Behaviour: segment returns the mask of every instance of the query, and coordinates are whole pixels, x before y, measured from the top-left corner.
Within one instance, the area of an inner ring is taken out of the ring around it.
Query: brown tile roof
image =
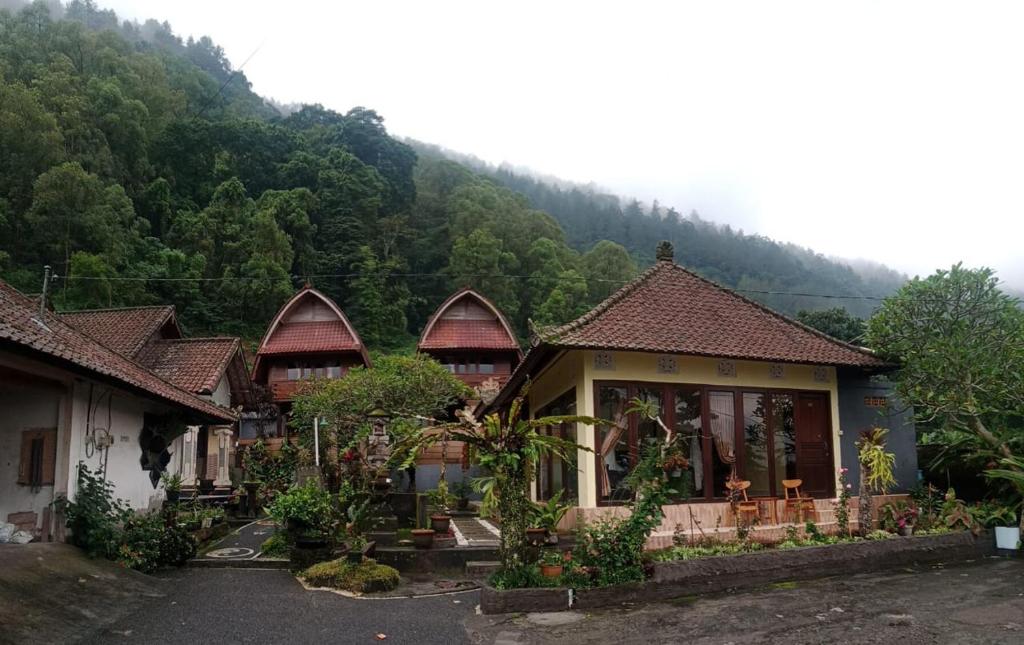
[[[560,348],[582,348],[658,352],[764,361],[860,367],[885,367],[886,363],[865,350],[832,338],[697,275],[669,261],[659,261],[637,279],[622,288],[585,315],[565,325],[539,332],[541,342]]]
[[[219,337],[215,338],[195,338],[151,341],[141,353],[138,360],[161,378],[182,389],[197,394],[212,394],[223,376],[229,363],[240,349],[240,344],[238,338]]]
[[[165,381],[141,365],[110,349],[70,325],[57,315],[48,312],[41,322],[38,317],[38,305],[4,282],[0,280],[0,343],[13,345],[35,354],[42,354],[51,361],[65,364],[72,368],[111,380],[123,387],[187,410],[203,418],[227,422],[235,419],[233,412],[210,403]]]
[[[419,350],[462,349],[484,349],[520,351],[519,343],[504,316],[491,301],[473,290],[465,288],[452,295],[442,303],[427,322],[418,344]],[[453,305],[466,298],[472,299],[481,307],[493,316],[487,319],[456,318],[448,315]]]
[[[130,358],[135,358],[142,350],[146,344],[165,323],[174,320],[174,307],[162,305],[111,309],[86,310],[60,313],[62,318],[77,329],[108,347]]]

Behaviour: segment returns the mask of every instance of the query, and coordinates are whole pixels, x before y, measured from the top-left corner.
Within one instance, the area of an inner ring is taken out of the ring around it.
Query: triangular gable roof
[[[568,324],[539,332],[540,342],[558,348],[581,348],[668,353],[762,361],[870,368],[886,367],[886,363],[868,351],[833,338],[714,283],[670,261],[662,260],[586,314]]]
[[[136,358],[146,345],[161,329],[166,328],[168,338],[179,338],[183,335],[177,324],[173,305],[132,307],[100,309],[61,312],[60,316],[75,328],[117,352],[129,358]]]
[[[217,337],[213,338],[195,338],[151,341],[138,358],[140,362],[162,378],[186,391],[206,395],[212,394],[222,379],[232,359],[242,360],[239,339],[230,337]]]
[[[520,346],[512,329],[504,315],[489,299],[469,288],[463,288],[450,296],[437,308],[427,323],[421,335],[417,348],[420,350],[467,349],[513,350],[522,356]],[[444,315],[458,302],[466,298],[471,299],[493,315],[493,319],[456,319]]]
[[[215,405],[179,388],[164,380],[138,363],[107,347],[66,322],[62,317],[48,312],[40,318],[37,304],[4,282],[0,280],[0,342],[33,354],[41,354],[50,362],[66,365],[70,369],[115,382],[118,386],[190,411],[202,418],[226,422],[232,422],[236,417],[232,411]]]
[[[356,331],[340,307],[329,297],[310,286],[305,286],[284,304],[271,322],[261,341],[255,361],[253,372],[255,376],[260,373],[262,358],[272,355],[337,352],[354,352],[359,354],[366,366],[370,366],[371,362],[365,347]],[[336,320],[299,322],[284,322],[285,316],[307,298],[315,298],[325,303],[336,316]]]

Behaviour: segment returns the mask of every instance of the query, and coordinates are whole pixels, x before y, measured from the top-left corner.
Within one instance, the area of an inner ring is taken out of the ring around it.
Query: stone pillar
[[[197,466],[197,437],[199,430],[199,426],[189,426],[181,439],[181,476],[183,488],[194,488],[198,487]]]
[[[217,438],[217,472],[216,477],[213,483],[215,488],[222,491],[231,489],[230,470],[230,456],[232,445],[233,431],[231,426],[222,426],[214,429],[214,433]]]

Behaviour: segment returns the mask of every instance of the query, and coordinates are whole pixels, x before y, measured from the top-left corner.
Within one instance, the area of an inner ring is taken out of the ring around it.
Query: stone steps
[[[500,562],[487,560],[487,561],[479,560],[481,561],[468,561],[466,564],[466,573],[468,577],[479,578],[487,577],[496,572],[500,567]]]

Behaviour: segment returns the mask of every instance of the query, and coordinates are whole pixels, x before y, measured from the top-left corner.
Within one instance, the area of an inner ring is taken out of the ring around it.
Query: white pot
[[[1000,549],[1017,550],[1020,540],[1020,527],[995,527],[996,546]]]

